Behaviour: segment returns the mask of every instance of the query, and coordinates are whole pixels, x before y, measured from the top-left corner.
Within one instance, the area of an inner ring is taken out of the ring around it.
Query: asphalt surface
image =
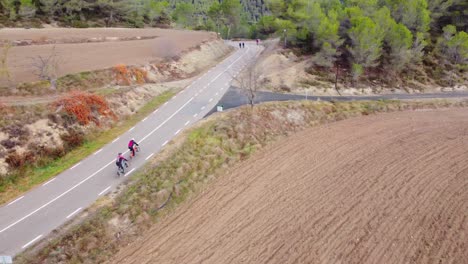
[[[247,42],[245,48],[239,49],[229,57],[207,72],[178,94],[135,126],[96,152],[62,173],[20,197],[0,207],[0,255],[8,255],[13,256],[44,238],[51,232],[78,214],[89,206],[101,196],[113,190],[138,168],[159,151],[176,135],[189,126],[205,116],[217,103],[229,87],[232,79],[249,61],[254,60],[262,48]],[[141,150],[131,162],[124,176],[117,178],[115,160],[118,152],[122,152],[128,157],[127,143],[133,137],[141,146]]]
[[[439,99],[462,98],[468,98],[468,92],[455,92],[437,93],[415,94],[392,94],[369,96],[310,96],[278,93],[271,92],[259,91],[256,93],[255,104],[264,102],[275,101],[311,100],[312,101],[358,101],[381,100],[404,100],[427,99]],[[218,104],[207,113],[208,116],[217,111],[217,107],[219,105],[223,106],[224,111],[225,110],[238,107],[249,103],[248,99],[245,93],[241,89],[231,86],[219,101]]]

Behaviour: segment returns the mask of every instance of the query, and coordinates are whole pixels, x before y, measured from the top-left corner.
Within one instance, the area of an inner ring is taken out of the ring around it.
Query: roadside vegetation
[[[360,83],[381,85],[390,84],[394,87],[406,87],[414,82],[425,83],[434,83],[445,87],[468,82],[467,72],[468,58],[468,18],[466,12],[468,5],[464,0],[414,0],[404,1],[386,0],[382,1],[368,0],[353,0],[341,1],[337,0],[295,1],[271,0],[267,2],[271,14],[263,16],[257,24],[257,34],[263,37],[273,34],[281,37],[283,46],[294,49],[298,55],[313,55],[307,69],[309,73],[326,77],[330,83],[345,83],[351,86],[356,86]]]
[[[266,103],[252,107],[246,106],[239,109],[215,115],[201,122],[178,137],[149,164],[135,173],[126,187],[118,193],[103,198],[85,212],[83,217],[78,217],[80,224],[64,227],[65,231],[61,234],[39,244],[16,257],[15,263],[100,263],[110,259],[120,248],[129,244],[140,236],[163,216],[204,189],[209,187],[208,183],[220,176],[228,170],[235,169],[235,165],[246,159],[255,152],[278,139],[309,127],[363,115],[368,115],[383,112],[468,106],[468,101],[430,101],[412,102],[406,101],[340,102],[332,103],[303,101],[298,102]]]
[[[10,137],[0,141],[0,153],[6,156],[5,161],[11,170],[0,176],[0,204],[4,203],[20,194],[58,174],[99,149],[127,130],[168,100],[175,94],[176,90],[166,90],[153,98],[131,115],[120,115],[119,123],[116,113],[112,111],[107,100],[100,95],[74,91],[60,98],[48,106],[40,105],[25,107],[20,106],[16,107],[0,106],[0,112],[6,116],[12,116],[10,120],[5,119],[0,126],[10,132]],[[31,134],[30,129],[20,124],[29,123],[28,119],[38,120],[49,128],[37,133]]]

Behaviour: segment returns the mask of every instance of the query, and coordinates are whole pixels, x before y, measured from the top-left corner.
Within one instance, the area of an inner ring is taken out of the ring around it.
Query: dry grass
[[[269,103],[257,106],[253,110],[246,107],[209,118],[180,136],[176,143],[162,151],[164,159],[158,158],[135,174],[127,188],[113,200],[94,207],[94,211],[79,225],[68,227],[66,232],[45,245],[40,244],[17,257],[14,263],[99,263],[105,261],[122,247],[133,241],[161,217],[172,210],[160,210],[165,207],[172,208],[206,187],[208,182],[220,175],[238,161],[246,159],[255,151],[279,138],[311,126],[336,121],[355,116],[386,112],[426,108],[457,107],[468,106],[468,101],[425,101],[419,102],[378,101],[372,102],[328,103],[300,102]]]

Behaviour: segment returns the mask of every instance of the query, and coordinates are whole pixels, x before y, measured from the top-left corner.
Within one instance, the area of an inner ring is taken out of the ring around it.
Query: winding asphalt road
[[[468,92],[454,92],[436,93],[414,94],[391,94],[367,96],[310,96],[290,94],[286,94],[263,91],[259,91],[256,93],[255,104],[264,102],[277,101],[311,100],[312,101],[360,101],[383,100],[404,100],[427,99],[433,99],[468,98]],[[249,104],[247,97],[240,88],[230,87],[228,91],[223,96],[219,101],[218,105],[222,105],[224,110],[230,109]],[[207,117],[218,110],[215,106],[207,115]]]
[[[239,49],[226,59],[210,70],[139,123],[116,139],[69,169],[20,197],[0,207],[0,255],[9,255],[13,256],[40,240],[93,203],[99,197],[111,191],[154,155],[160,151],[171,139],[185,128],[203,117],[213,108],[229,87],[232,79],[245,65],[259,54],[262,48],[247,42],[245,48]],[[133,160],[124,177],[117,178],[116,173],[115,158],[118,152],[123,152],[128,156],[127,143],[133,137],[141,146],[141,150]]]

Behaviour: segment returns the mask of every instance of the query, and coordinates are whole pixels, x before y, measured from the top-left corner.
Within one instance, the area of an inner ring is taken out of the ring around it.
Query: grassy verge
[[[16,257],[15,263],[99,263],[109,260],[118,250],[142,235],[163,215],[172,210],[162,210],[163,207],[172,209],[207,186],[208,182],[222,174],[237,163],[247,158],[255,151],[274,141],[291,133],[316,125],[340,120],[352,117],[377,113],[426,108],[457,107],[468,106],[468,101],[451,102],[447,101],[402,102],[397,101],[378,101],[374,102],[353,102],[341,103],[295,102],[269,103],[257,106],[253,109],[246,107],[220,115],[216,115],[200,123],[183,134],[148,165],[134,174],[130,183],[115,199],[105,198],[88,211],[89,215],[79,224],[69,228],[57,237],[41,244]]]
[[[9,200],[67,169],[105,145],[133,126],[159,106],[170,99],[176,93],[172,91],[167,91],[152,99],[151,101],[141,108],[138,112],[127,119],[122,121],[116,126],[108,130],[97,133],[95,133],[87,138],[84,144],[68,153],[63,157],[50,161],[46,166],[38,167],[29,167],[25,168],[27,177],[19,178],[12,177],[10,181],[5,181],[0,187],[0,204],[4,203]]]

